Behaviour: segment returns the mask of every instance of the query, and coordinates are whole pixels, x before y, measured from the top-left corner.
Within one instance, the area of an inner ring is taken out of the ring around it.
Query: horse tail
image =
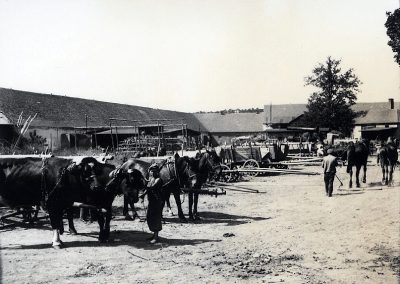
[[[347,168],[346,172],[349,173],[350,173],[351,169],[355,163],[355,146],[353,145],[349,145],[347,149]]]
[[[387,146],[382,146],[384,147],[381,147],[378,153],[378,159],[380,162],[381,167],[382,167],[386,164],[388,163],[388,151]]]

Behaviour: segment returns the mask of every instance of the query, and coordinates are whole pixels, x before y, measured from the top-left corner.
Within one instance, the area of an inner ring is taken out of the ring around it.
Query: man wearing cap
[[[333,154],[333,149],[329,148],[327,152],[328,155],[323,158],[322,167],[324,170],[324,178],[326,195],[330,197],[332,197],[333,188],[333,184],[336,172],[336,166],[338,165],[337,160],[337,159]]]
[[[148,198],[147,222],[149,229],[153,232],[153,236],[149,238],[151,244],[155,244],[155,243],[159,242],[159,238],[158,234],[162,227],[162,197],[161,193],[162,185],[162,181],[159,175],[159,170],[158,165],[154,164],[149,167],[149,181],[147,184],[146,192],[142,197],[147,194]]]

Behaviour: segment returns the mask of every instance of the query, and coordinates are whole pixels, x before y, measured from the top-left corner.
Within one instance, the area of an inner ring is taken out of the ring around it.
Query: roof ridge
[[[3,90],[7,90],[12,91],[17,93],[27,93],[31,95],[42,96],[54,97],[63,98],[67,98],[77,100],[107,104],[112,104],[126,106],[130,106],[147,109],[155,110],[169,111],[179,113],[187,114],[187,112],[178,111],[174,110],[162,109],[145,106],[134,105],[130,104],[125,104],[116,102],[104,101],[99,101],[101,100],[83,98],[64,95],[55,94],[51,93],[50,94],[46,93],[41,93],[29,91],[13,89],[11,88],[6,88],[0,87],[0,91]]]

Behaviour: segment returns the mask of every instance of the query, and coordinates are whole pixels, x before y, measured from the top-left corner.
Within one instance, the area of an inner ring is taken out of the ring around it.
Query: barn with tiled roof
[[[97,131],[97,135],[105,134],[110,125],[110,118],[124,119],[127,121],[117,120],[111,120],[114,133],[119,130],[115,127],[120,127],[120,133],[128,131],[125,136],[133,135],[138,132],[138,127],[143,128],[147,126],[157,127],[157,124],[163,125],[164,131],[180,131],[184,125],[185,132],[198,133],[207,131],[196,117],[189,113],[156,109],[144,107],[97,101],[50,94],[43,94],[10,89],[0,88],[0,110],[3,117],[13,124],[17,124],[21,115],[24,121],[30,116],[35,118],[30,125],[28,134],[33,132],[37,135],[45,138],[52,149],[56,149],[62,147],[68,147],[71,143],[70,139],[91,131]],[[137,126],[133,127],[127,128],[127,126]]]
[[[363,138],[374,139],[379,135],[383,137],[392,136],[400,137],[400,102],[397,102],[390,98],[387,102],[356,103],[351,109],[361,114],[355,119],[355,126],[353,130],[353,138]],[[274,134],[277,133],[284,136],[290,135],[294,131],[288,131],[288,127],[306,111],[306,104],[284,104],[280,105],[264,105],[264,123],[267,127],[266,132]]]

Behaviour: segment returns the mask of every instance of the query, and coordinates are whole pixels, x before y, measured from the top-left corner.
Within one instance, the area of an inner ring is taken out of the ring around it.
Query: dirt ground
[[[323,187],[323,176],[278,175],[253,178],[249,181],[236,183],[227,191],[227,195],[219,197],[201,196],[199,206],[202,220],[196,223],[181,224],[175,217],[167,217],[160,235],[163,241],[157,245],[149,245],[145,239],[150,236],[146,223],[139,220],[127,221],[118,215],[111,222],[111,243],[101,245],[97,240],[97,224],[86,224],[76,219],[76,227],[80,235],[74,236],[65,233],[62,238],[67,248],[60,250],[51,249],[52,233],[46,221],[34,227],[22,226],[0,230],[2,283],[213,283],[399,283],[400,247],[400,172],[398,167],[395,173],[395,186],[383,188],[380,184],[380,168],[371,165],[368,169],[367,184],[361,184],[365,188],[337,191],[339,181],[335,180],[335,189],[333,198],[326,198]],[[344,168],[340,168],[338,174],[346,185],[348,179]],[[115,210],[120,211],[121,198],[117,198]],[[144,216],[143,204],[139,204],[139,215]],[[257,189],[262,193],[247,193],[248,189]],[[320,171],[320,167],[308,167],[307,170]],[[183,209],[187,212],[187,198]]]

